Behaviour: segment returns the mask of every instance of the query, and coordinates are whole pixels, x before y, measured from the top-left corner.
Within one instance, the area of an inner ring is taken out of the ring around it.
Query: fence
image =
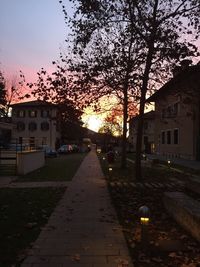
[[[0,146],[0,176],[16,175],[17,173],[17,154],[18,152],[27,151],[38,150],[42,149],[43,144],[42,139],[20,138],[22,139],[12,139],[10,143]]]

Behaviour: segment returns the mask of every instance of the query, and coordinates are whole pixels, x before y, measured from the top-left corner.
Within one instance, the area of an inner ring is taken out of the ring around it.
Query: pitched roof
[[[146,119],[154,119],[155,117],[155,111],[151,110],[153,111],[150,111],[146,113],[145,112],[143,118]],[[133,121],[138,119],[139,115],[135,115],[137,116],[132,117],[129,121],[133,120]]]
[[[39,100],[36,100],[32,101],[24,102],[12,104],[11,107],[36,107],[41,106],[39,107],[44,106],[55,106],[55,104],[48,102]]]
[[[191,85],[194,89],[197,86],[199,86],[199,91],[200,89],[200,64],[198,64],[196,65],[187,67],[170,80],[163,86],[150,97],[145,101],[148,102],[154,102],[156,99],[161,97],[165,95],[166,94],[170,93],[171,90],[181,90],[186,88],[189,89],[188,86],[189,85],[191,89]]]

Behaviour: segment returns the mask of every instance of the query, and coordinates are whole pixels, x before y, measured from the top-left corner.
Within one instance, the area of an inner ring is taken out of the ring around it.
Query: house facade
[[[57,109],[56,105],[46,102],[36,100],[38,101],[33,101],[14,104],[12,106],[12,122],[14,126],[12,134],[12,138],[18,140],[19,143],[22,143],[34,148],[43,145],[47,145],[55,149],[57,143],[60,138],[60,133],[58,128],[57,119]]]
[[[143,129],[142,146],[142,151],[149,154],[154,153],[155,147],[154,134],[155,130],[155,112],[153,111],[151,111],[144,114],[144,125]],[[137,132],[138,124],[138,116],[134,116],[136,117],[132,117],[129,121],[129,139],[128,137],[129,144],[133,145],[132,146],[131,150],[136,151]]]
[[[154,136],[155,142],[155,153],[159,155],[165,156],[168,158],[180,158],[192,160],[200,160],[200,65],[193,66],[189,66],[181,70],[167,83],[164,86],[148,99],[148,102],[155,102],[155,132]]]

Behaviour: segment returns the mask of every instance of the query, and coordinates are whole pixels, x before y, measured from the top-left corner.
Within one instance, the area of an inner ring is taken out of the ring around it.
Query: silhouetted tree
[[[63,136],[66,138],[72,139],[73,135],[77,138],[77,135],[79,131],[80,126],[82,125],[81,116],[83,113],[81,109],[81,103],[76,102],[76,91],[75,78],[62,67],[55,62],[52,63],[56,66],[56,71],[51,74],[52,75],[48,74],[46,70],[42,69],[37,73],[38,77],[37,81],[33,83],[29,83],[25,84],[31,89],[31,94],[26,94],[25,98],[29,98],[29,97],[33,96],[39,100],[50,102],[56,104],[58,108],[58,112],[57,123]]]
[[[127,122],[129,114],[130,104],[137,101],[135,98],[138,94],[139,72],[140,72],[139,68],[143,59],[141,47],[136,41],[133,32],[128,31],[130,26],[131,25],[114,22],[114,27],[106,24],[101,24],[102,27],[96,27],[92,37],[88,39],[87,36],[90,27],[86,27],[87,23],[99,24],[97,20],[92,20],[89,18],[84,21],[79,21],[79,19],[75,22],[76,29],[83,27],[86,31],[78,31],[73,41],[73,59],[64,58],[71,68],[71,69],[81,73],[80,79],[82,84],[81,90],[89,101],[94,104],[95,109],[99,108],[98,102],[104,95],[112,95],[117,97],[119,103],[122,107],[123,121],[122,163],[121,161],[121,166],[126,168],[126,154],[127,132]],[[75,29],[74,22],[71,25],[72,29]],[[85,10],[91,7],[86,5]],[[70,24],[72,21],[68,20]],[[65,12],[64,7],[63,10]]]
[[[6,101],[6,96],[5,81],[4,77],[1,71],[0,73],[0,117],[1,117],[5,116],[6,110],[5,112],[6,107],[7,99]]]
[[[11,103],[19,101],[21,96],[22,96],[22,88],[20,82],[21,84],[21,78],[16,77],[13,77],[8,80],[3,76],[2,72],[0,72],[0,116],[7,117],[8,117],[10,109]],[[20,73],[20,77],[22,76],[22,73]]]
[[[112,41],[115,45],[122,34],[129,40],[128,45],[124,47],[122,42],[117,43],[118,48],[116,57],[118,69],[122,66],[119,58],[124,59],[124,73],[130,78],[130,73],[135,70],[134,66],[138,65],[138,70],[134,79],[140,87],[140,103],[138,127],[137,142],[136,165],[136,178],[141,180],[141,151],[144,109],[147,91],[151,86],[151,79],[159,80],[159,74],[167,70],[177,62],[189,56],[197,55],[197,48],[185,38],[192,35],[197,40],[200,29],[199,19],[200,5],[199,0],[146,0],[142,1],[134,0],[119,0],[115,1],[99,0],[77,0],[73,2],[75,11],[73,18],[68,18],[64,5],[63,10],[66,19],[71,27],[74,38],[74,48],[73,52],[80,55],[83,60],[85,55],[91,55],[95,54],[99,51],[96,65],[102,66],[101,62],[104,58],[106,49],[101,51],[102,44],[105,40],[111,40],[111,42],[107,42],[107,51],[112,47]],[[135,58],[139,59],[136,65],[130,64],[130,56],[122,57],[117,53],[124,48],[126,51],[132,46],[140,49],[134,49],[129,55],[136,53]],[[116,40],[113,40],[113,29],[117,29],[119,34],[115,34]],[[128,79],[124,79],[124,88],[127,88]],[[113,65],[113,59],[109,63]],[[124,106],[126,106],[126,101],[123,102]],[[102,42],[98,41],[102,39]],[[88,53],[84,53],[88,50]]]

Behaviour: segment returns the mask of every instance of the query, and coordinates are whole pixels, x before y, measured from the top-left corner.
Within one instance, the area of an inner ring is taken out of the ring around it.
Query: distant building
[[[176,71],[175,76],[147,100],[149,102],[155,102],[155,153],[168,157],[174,157],[195,160],[200,160],[200,65],[196,65],[194,66],[184,66],[184,69],[180,68]]]
[[[0,147],[8,147],[6,146],[10,143],[12,135],[13,125],[11,122],[11,118],[6,118],[8,117],[4,118],[5,117],[1,118],[0,119]]]
[[[55,149],[56,144],[60,138],[60,134],[58,129],[57,120],[57,108],[54,104],[42,101],[33,101],[14,104],[12,106],[12,123],[16,126],[14,126],[12,134],[12,138],[27,144],[32,147],[35,147],[43,145],[47,145]]]
[[[155,128],[155,112],[153,111],[151,111],[144,114],[144,123],[142,141],[142,151],[146,153],[153,153],[155,148],[155,142],[154,138]],[[133,145],[131,150],[136,151],[137,132],[138,124],[138,116],[134,116],[136,117],[132,117],[129,121],[129,139],[128,137],[129,144]]]

